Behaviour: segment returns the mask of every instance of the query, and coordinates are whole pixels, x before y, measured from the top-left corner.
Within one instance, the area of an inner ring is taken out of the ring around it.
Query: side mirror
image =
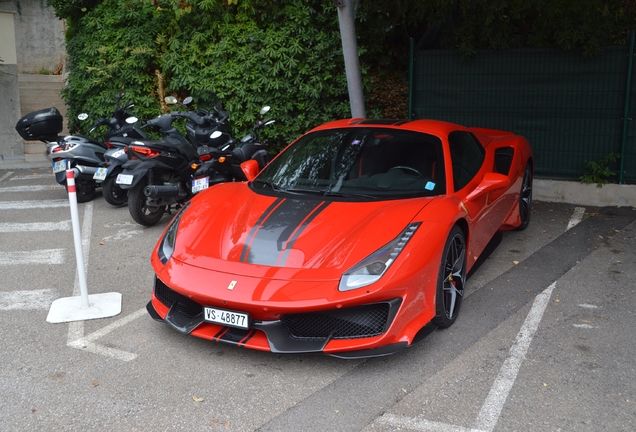
[[[190,104],[193,100],[194,99],[190,96],[186,97],[183,101],[183,104],[186,105]]]
[[[256,160],[251,159],[240,164],[240,166],[248,182],[250,182],[254,180],[258,174],[259,170],[259,166]]]
[[[271,107],[269,106],[265,106],[259,111],[260,115],[263,115],[270,111]]]
[[[87,113],[80,113],[77,117],[80,121],[84,121],[85,120],[89,118],[87,117],[89,117]]]
[[[467,200],[470,200],[489,192],[507,187],[509,183],[508,177],[502,174],[489,172],[485,174],[482,180],[474,191],[467,196]]]
[[[170,105],[175,104],[179,103],[178,102],[177,98],[173,96],[166,96],[164,99],[164,101],[165,103]]]

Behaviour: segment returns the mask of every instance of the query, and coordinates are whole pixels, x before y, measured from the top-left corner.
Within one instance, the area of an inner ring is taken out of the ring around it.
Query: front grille
[[[379,303],[363,306],[313,313],[284,315],[281,319],[282,324],[292,338],[301,340],[348,339],[370,337],[379,335],[386,331],[388,317],[391,308],[389,303]]]
[[[176,292],[163,283],[159,278],[155,278],[155,283],[154,292],[157,299],[167,307],[172,309],[173,305],[175,310],[188,317],[193,318],[202,312],[202,306],[194,301]]]

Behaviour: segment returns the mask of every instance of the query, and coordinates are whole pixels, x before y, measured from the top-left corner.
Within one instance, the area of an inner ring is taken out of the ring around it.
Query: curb
[[[533,183],[533,199],[539,201],[566,203],[585,206],[602,207],[610,206],[617,207],[629,206],[630,207],[636,207],[636,185],[629,185],[607,184],[599,188],[596,184],[584,184],[579,182],[569,181],[560,181],[540,179],[535,179]]]

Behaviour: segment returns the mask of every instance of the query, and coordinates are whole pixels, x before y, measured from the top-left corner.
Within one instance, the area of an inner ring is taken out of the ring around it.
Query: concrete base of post
[[[50,323],[60,323],[105,318],[115,316],[121,313],[122,306],[122,294],[113,292],[108,293],[88,295],[88,307],[82,307],[82,297],[80,296],[61,298],[53,302],[49,311],[46,321]]]

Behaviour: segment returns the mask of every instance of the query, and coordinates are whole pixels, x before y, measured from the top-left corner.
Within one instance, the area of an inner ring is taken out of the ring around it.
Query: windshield
[[[441,139],[437,137],[422,133],[385,128],[344,128],[319,131],[305,135],[268,165],[251,185],[254,190],[293,194],[318,195],[358,200],[379,200],[441,195],[445,193],[445,177]]]

